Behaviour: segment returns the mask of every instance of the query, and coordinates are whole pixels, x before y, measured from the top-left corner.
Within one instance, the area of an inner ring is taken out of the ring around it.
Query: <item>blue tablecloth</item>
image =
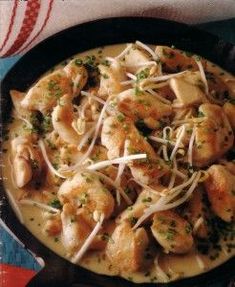
[[[31,269],[38,271],[41,267],[39,265],[30,254],[26,251],[13,239],[8,235],[6,231],[0,228],[0,263],[4,263],[11,264]],[[235,18],[230,20],[218,22],[204,24],[198,25],[198,27],[211,33],[217,35],[221,38],[231,43],[235,44]],[[19,56],[10,57],[5,59],[0,59],[0,79],[2,79],[6,73],[10,68],[19,58]],[[218,287],[226,286],[226,284],[218,286],[213,286]]]

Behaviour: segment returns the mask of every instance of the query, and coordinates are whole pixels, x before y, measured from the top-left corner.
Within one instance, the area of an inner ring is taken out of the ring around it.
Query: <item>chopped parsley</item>
[[[107,233],[106,232],[102,234],[101,237],[102,240],[108,242],[114,243],[114,241],[111,236]]]
[[[117,116],[117,118],[119,122],[123,122],[125,120],[125,116],[121,113],[120,112]]]
[[[79,66],[83,65],[83,63],[82,59],[78,58],[76,60],[75,58],[75,62],[74,60],[75,65]]]
[[[148,77],[150,72],[149,68],[145,68],[145,69],[140,71],[140,72],[136,74],[136,81],[138,82],[147,78]]]
[[[50,206],[54,208],[61,209],[62,209],[62,206],[59,200],[57,199],[55,199],[49,203]]]
[[[150,197],[146,197],[148,198],[143,198],[142,201],[144,203],[151,202],[152,200],[152,198]]]
[[[131,225],[133,226],[137,223],[138,219],[136,217],[132,216],[128,218]]]

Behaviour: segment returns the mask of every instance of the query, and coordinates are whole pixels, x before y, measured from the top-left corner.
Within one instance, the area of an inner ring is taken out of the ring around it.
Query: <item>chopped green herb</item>
[[[136,217],[132,216],[128,218],[131,225],[133,226],[137,223],[138,219]]]
[[[152,200],[152,198],[150,197],[146,197],[148,198],[143,198],[142,201],[144,203],[153,201]]]
[[[83,65],[83,63],[82,59],[78,58],[79,59],[75,59],[74,64],[75,62],[75,65],[79,66]]]
[[[106,74],[101,74],[101,76],[105,79],[109,79],[109,76]]]
[[[142,93],[142,92],[138,86],[135,86],[135,87],[134,91],[136,96],[140,96]]]
[[[111,236],[107,233],[103,233],[101,237],[102,240],[108,242],[114,243],[114,241]]]
[[[205,117],[204,113],[200,111],[198,111],[198,113],[197,117]]]
[[[175,56],[174,52],[170,51],[171,52],[167,52],[164,48],[162,51],[164,56],[167,58],[171,59],[175,57]]]
[[[201,60],[201,56],[197,55],[195,55],[195,59],[196,61],[200,61]]]
[[[35,159],[30,159],[30,163],[33,170],[40,168],[39,167],[39,162]]]
[[[192,230],[192,228],[190,224],[188,224],[185,226],[185,230],[186,234],[191,234]]]
[[[84,194],[83,192],[79,199],[80,203],[83,205],[87,204],[88,200],[88,195],[85,191]]]
[[[110,66],[110,62],[108,60],[104,60],[100,62],[102,63],[101,64],[108,67]]]
[[[140,72],[136,74],[136,78],[137,80],[136,81],[138,82],[142,80],[147,78],[148,77],[150,72],[149,68],[145,68],[145,69],[140,71]]]
[[[125,116],[121,113],[120,112],[117,116],[117,118],[119,122],[123,122],[125,120]]]
[[[59,200],[57,199],[55,199],[49,203],[50,206],[55,208],[60,209],[62,208],[62,206]]]

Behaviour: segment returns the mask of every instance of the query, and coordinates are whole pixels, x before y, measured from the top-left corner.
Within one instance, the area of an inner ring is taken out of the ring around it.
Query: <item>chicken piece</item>
[[[177,98],[176,103],[182,104],[186,107],[196,105],[200,105],[200,104],[208,102],[208,101],[203,90],[202,91],[203,81],[202,83],[200,72],[195,72],[187,71],[187,72],[177,77],[171,78],[169,82],[171,88],[175,94],[176,98]]]
[[[75,165],[81,158],[83,154],[79,151],[78,150],[76,145],[72,144],[65,144],[60,148],[59,152],[60,162],[61,160],[62,164],[71,165]]]
[[[235,162],[231,161],[233,162],[229,161],[225,161],[225,160],[223,161],[222,159],[222,164],[226,169],[227,170],[232,174],[235,175]]]
[[[115,117],[108,117],[104,120],[101,135],[101,141],[102,145],[106,147],[108,150],[107,155],[109,159],[111,159],[119,157],[123,155],[124,147],[123,145],[128,134],[128,132],[127,128],[128,128],[127,124],[123,123],[123,124]],[[123,125],[125,125],[126,129],[127,130],[122,129]],[[127,123],[130,124],[130,122]]]
[[[213,98],[214,96],[215,100],[217,100],[222,102],[228,99],[229,95],[229,89],[228,87],[222,79],[213,73],[208,71],[206,71],[206,76],[209,89],[209,92]]]
[[[207,225],[208,213],[208,209],[204,202],[203,201],[203,190],[198,188],[197,188],[190,199],[186,212],[188,216],[187,215],[188,220],[193,227],[193,234],[200,238],[204,239],[208,238],[209,232],[209,226]]]
[[[76,215],[76,208],[72,205],[69,203],[67,203],[63,205],[63,210],[61,214],[62,230],[62,234],[61,236],[63,245],[68,253],[68,255],[71,255],[75,252],[79,250],[91,232],[91,229],[82,218]]]
[[[110,217],[113,211],[114,207],[114,200],[111,194],[103,185],[99,180],[98,176],[85,172],[79,172],[71,179],[66,180],[60,187],[58,193],[59,200],[63,203],[69,202],[77,206],[82,206],[89,214],[93,214],[94,210],[101,214],[102,212],[106,219]],[[90,222],[90,219],[87,220]]]
[[[10,94],[13,104],[14,107],[16,112],[16,116],[27,117],[25,118],[30,117],[30,112],[22,107],[21,104],[21,102],[25,96],[25,93],[20,92],[16,90],[10,90]]]
[[[231,127],[227,118],[223,110],[220,106],[212,104],[204,104],[200,106],[199,111],[200,114],[206,118],[195,127],[196,131],[195,144],[193,150],[193,164],[198,167],[202,167],[206,166],[222,156],[231,148],[233,144],[234,136]]]
[[[211,204],[211,208],[215,214],[223,220],[227,222],[231,222],[234,218],[235,210],[235,176],[230,172],[222,165],[213,165],[208,169],[209,177],[205,181],[205,187],[207,192],[208,198]]]
[[[72,128],[72,123],[74,119],[73,114],[73,106],[71,102],[71,97],[68,95],[64,95],[60,100],[60,104],[59,104],[53,109],[52,116],[52,122],[54,130],[58,133],[62,140],[66,142],[66,143],[70,143],[76,145],[78,145],[80,137],[73,127]]]
[[[164,249],[166,253],[170,252],[178,254],[183,254],[189,252],[193,245],[192,229],[190,224],[186,220],[181,217],[175,212],[170,210],[165,210],[167,211],[163,211],[155,213],[153,219],[153,223],[151,227],[151,232],[152,230],[153,235],[158,242]]]
[[[101,64],[98,66],[100,73],[101,77],[100,78],[100,87],[98,93],[100,97],[105,98],[117,94],[121,92],[126,88],[119,83],[127,79],[126,77],[125,70],[120,64],[118,61],[113,61],[109,66]]]
[[[106,248],[106,253],[112,265],[117,266],[120,272],[123,271],[134,272],[143,269],[144,265],[144,254],[149,242],[147,234],[144,228],[140,228],[133,230],[128,222],[124,222],[117,226],[112,234],[112,241],[109,241]]]
[[[142,160],[135,160],[128,163],[128,165],[134,178],[139,181],[143,183],[148,185],[157,182],[158,179],[164,175],[169,172],[169,167],[155,152],[152,147],[135,128],[129,135],[129,140],[127,144],[127,155],[142,153],[146,153],[147,158]]]
[[[116,226],[115,222],[113,220],[109,220],[105,222],[104,221],[102,228],[91,243],[90,248],[92,250],[104,250],[106,247],[108,242],[109,242],[113,243],[112,234]]]
[[[141,65],[143,69],[145,67],[144,63],[151,61],[151,59],[144,50],[141,49],[136,47],[133,47],[127,52],[124,58],[124,62],[128,72],[135,74],[141,69]]]
[[[77,59],[75,59],[71,61],[64,67],[64,71],[66,72],[68,78],[72,80],[73,85],[72,93],[73,91],[73,96],[77,96],[85,85],[88,79],[88,73],[84,65],[79,65],[76,60]]]
[[[156,46],[155,52],[159,57],[161,61],[164,71],[169,72],[178,72],[178,71],[190,69],[194,71],[199,69],[193,57],[189,57],[184,53],[176,49],[171,48],[166,46]]]
[[[43,229],[49,236],[55,236],[60,234],[62,230],[62,226],[60,213],[55,215],[54,214],[50,216],[46,222]]]
[[[49,112],[56,104],[59,99],[65,94],[68,94],[73,99],[72,87],[71,83],[72,83],[71,79],[67,77],[67,74],[62,70],[56,70],[56,71],[46,76],[41,79],[29,90],[24,98],[21,102],[21,106],[25,109],[32,110],[37,110],[45,114]]]
[[[134,89],[128,89],[118,95],[117,100],[118,104],[117,107],[119,111],[130,118],[135,121],[142,119],[148,127],[153,129],[157,127],[158,120],[165,116],[169,116],[172,112],[172,107],[160,101],[155,97],[150,94],[146,93],[141,93],[136,94]]]
[[[223,107],[223,109],[226,115],[233,130],[235,130],[235,105],[231,103],[227,102],[226,102]]]
[[[129,221],[130,223],[134,222],[138,219],[143,215],[146,208],[153,204],[157,202],[160,196],[159,196],[158,192],[161,192],[165,187],[158,185],[159,186],[154,186],[153,190],[157,190],[155,194],[153,191],[145,190],[141,191],[136,200],[134,204],[123,211],[119,216],[116,221],[120,223],[124,221]]]
[[[43,169],[44,165],[40,151],[35,147],[33,145],[33,140],[31,136],[22,136],[16,138],[12,140],[11,145],[13,161],[13,165],[14,175],[17,187],[22,188],[32,180],[38,180]]]
[[[127,154],[132,155],[130,154],[147,153],[147,159],[141,160],[134,160],[133,162],[129,162],[128,165],[130,168],[133,176],[138,180],[145,184],[149,184],[155,181],[162,176],[168,172],[169,168],[159,156],[157,156],[151,145],[150,145],[138,131],[131,120],[121,114],[117,115],[119,116],[113,117],[109,117],[105,119],[102,130],[101,137],[102,144],[109,150],[107,154],[109,159],[115,158],[123,155],[124,145],[125,140],[127,139]]]

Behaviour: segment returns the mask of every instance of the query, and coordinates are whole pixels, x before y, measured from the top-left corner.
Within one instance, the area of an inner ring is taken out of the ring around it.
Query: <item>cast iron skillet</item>
[[[9,89],[16,89],[22,91],[27,90],[38,77],[56,64],[77,53],[93,48],[111,44],[120,43],[131,42],[137,39],[146,43],[155,44],[173,45],[178,48],[196,53],[218,64],[222,67],[231,72],[235,73],[235,46],[221,41],[217,37],[187,25],[165,20],[152,18],[128,17],[122,18],[112,18],[95,21],[75,26],[54,35],[40,43],[21,58],[8,73],[2,82],[1,90],[2,100],[2,120],[4,125],[7,123],[11,110],[12,105],[9,94]],[[22,241],[26,248],[44,259],[45,263],[45,267],[28,283],[28,287],[36,286],[43,287],[61,286],[65,287],[69,286],[86,287],[90,286],[99,287],[130,287],[136,285],[118,277],[109,277],[95,274],[72,264],[58,256],[38,241],[24,226],[20,224],[6,198],[3,185],[1,183],[0,192],[0,199],[3,203],[1,213],[1,217],[5,223],[18,238]],[[231,278],[234,275],[235,257],[226,263],[210,272],[188,279],[184,279],[174,283],[157,285],[158,286],[203,286]],[[140,287],[153,286],[157,284],[141,284]]]

